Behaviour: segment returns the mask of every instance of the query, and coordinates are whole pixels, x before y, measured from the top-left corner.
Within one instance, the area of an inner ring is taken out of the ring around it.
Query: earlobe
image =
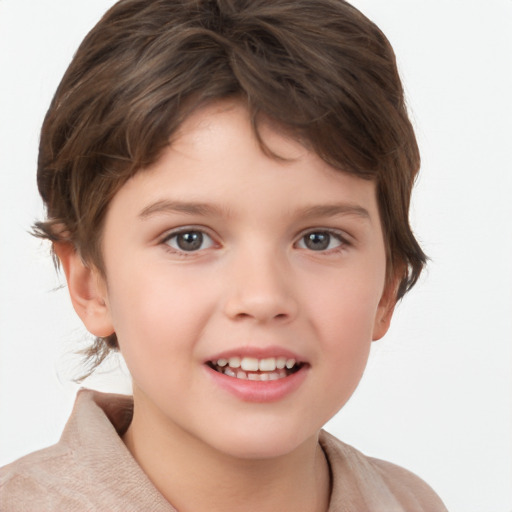
[[[378,306],[374,324],[372,339],[374,341],[381,339],[387,332],[389,328],[396,304],[396,297],[397,283],[393,282],[386,286]]]
[[[72,303],[75,310],[89,332],[98,337],[105,337],[111,335],[114,331],[109,308],[107,302],[106,286],[97,269],[92,268],[85,264],[72,244],[63,242],[54,243],[54,250],[59,259],[65,274]]]

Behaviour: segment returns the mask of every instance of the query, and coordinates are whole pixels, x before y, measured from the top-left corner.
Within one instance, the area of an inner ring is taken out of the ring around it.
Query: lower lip
[[[239,379],[235,377],[230,377],[216,371],[209,366],[205,365],[208,375],[214,380],[215,384],[242,400],[248,402],[257,402],[262,403],[279,401],[297,390],[306,378],[310,366],[306,365],[294,373],[283,378],[272,381],[253,381],[246,379]]]

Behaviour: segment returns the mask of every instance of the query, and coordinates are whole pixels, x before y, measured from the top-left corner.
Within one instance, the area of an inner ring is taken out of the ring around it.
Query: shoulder
[[[440,498],[430,486],[422,479],[407,469],[383,460],[372,458],[368,458],[369,462],[387,485],[388,487],[404,506],[408,510],[443,511],[447,510]]]
[[[333,478],[333,496],[350,493],[358,498],[357,504],[359,508],[364,506],[365,510],[417,512],[446,512],[446,508],[440,498],[430,486],[415,474],[399,466],[389,462],[367,456],[351,446],[344,443],[322,430],[320,441],[330,465]],[[383,506],[384,501],[387,505]]]
[[[72,476],[74,466],[72,453],[64,446],[59,444],[27,455],[12,463],[0,468],[0,500],[5,509],[10,511],[35,510],[44,510],[51,509],[51,504],[58,489],[62,489],[62,482],[68,481]],[[70,500],[64,500],[69,510],[73,510],[72,501],[74,500],[73,496],[69,496]],[[62,503],[62,496],[58,500]]]
[[[79,392],[71,415],[57,444],[26,456],[0,469],[0,501],[4,510],[9,512],[58,511],[74,512],[108,510],[112,512],[159,511],[170,511],[174,510],[153,485],[133,458],[123,443],[121,436],[131,418],[133,404],[130,397],[83,390]]]

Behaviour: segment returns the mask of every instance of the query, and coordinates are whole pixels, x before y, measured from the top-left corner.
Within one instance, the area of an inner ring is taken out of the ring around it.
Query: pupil
[[[192,251],[200,249],[203,242],[203,233],[196,231],[182,233],[177,236],[177,244],[179,248],[185,251]]]
[[[330,240],[330,235],[327,233],[311,233],[305,236],[305,244],[309,249],[318,251],[319,250],[325,250],[329,246]]]

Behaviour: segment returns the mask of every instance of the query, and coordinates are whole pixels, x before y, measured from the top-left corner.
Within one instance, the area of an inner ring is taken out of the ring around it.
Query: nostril
[[[251,318],[260,318],[261,315],[253,314],[243,312],[239,312],[241,313],[236,314],[235,319],[240,320],[245,320]],[[289,318],[289,315],[286,313],[280,313],[273,316],[271,314],[268,318],[280,321],[279,320],[283,321]]]
[[[243,312],[239,312],[241,313],[236,314],[235,318],[238,319],[245,319],[251,317],[251,315],[247,313]]]
[[[224,312],[233,320],[238,321],[253,319],[260,322],[277,321],[282,323],[291,320],[296,315],[297,305],[294,299],[287,294],[278,291],[266,290],[261,291],[258,287],[252,288],[248,285],[236,290],[229,295],[223,307]]]

